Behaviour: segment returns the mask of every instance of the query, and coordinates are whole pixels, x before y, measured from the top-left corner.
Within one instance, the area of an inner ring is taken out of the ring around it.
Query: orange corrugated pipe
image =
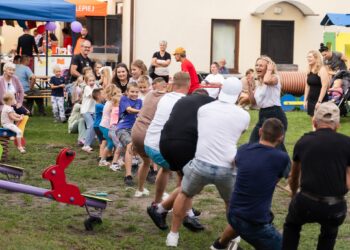
[[[306,72],[286,71],[280,71],[278,72],[280,77],[282,88],[282,94],[292,94],[296,96],[300,96],[304,94],[304,92],[307,76]]]

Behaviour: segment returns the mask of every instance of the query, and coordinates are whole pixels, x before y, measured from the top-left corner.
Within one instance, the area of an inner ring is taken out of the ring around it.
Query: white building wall
[[[172,52],[177,46],[183,46],[187,51],[188,57],[194,64],[198,70],[208,71],[210,62],[211,24],[211,19],[240,19],[239,72],[243,72],[248,68],[254,66],[255,59],[260,55],[261,31],[261,20],[282,20],[295,21],[294,32],[294,62],[302,71],[306,66],[306,54],[310,49],[319,49],[319,44],[323,39],[323,33],[324,27],[320,26],[320,22],[327,12],[340,13],[350,9],[350,2],[346,0],[325,1],[307,0],[300,1],[320,16],[305,16],[294,6],[281,2],[269,8],[264,15],[256,16],[251,15],[258,6],[269,1],[255,0],[244,1],[238,0],[135,0],[135,11],[134,20],[135,24],[134,37],[134,59],[143,59],[147,65],[151,62],[152,53],[158,49],[158,40],[168,40],[168,51]],[[130,30],[129,22],[123,22],[123,61],[129,63],[129,46],[130,42],[128,34]],[[130,12],[125,7],[129,6],[130,0],[124,0],[124,20],[130,20]],[[180,69],[180,65],[173,60],[170,67],[172,74]],[[273,10],[275,6],[281,7],[283,11],[280,15],[273,14]],[[327,32],[335,28],[326,28]],[[342,27],[342,31],[350,30]]]

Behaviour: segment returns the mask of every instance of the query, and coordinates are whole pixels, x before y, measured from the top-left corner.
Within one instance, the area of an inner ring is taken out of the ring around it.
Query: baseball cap
[[[315,112],[314,117],[315,120],[318,121],[328,123],[339,123],[340,121],[340,111],[338,107],[332,102],[324,102],[323,104],[322,102]]]
[[[174,55],[178,54],[181,55],[186,54],[186,50],[184,48],[180,47],[176,48],[173,54]]]
[[[242,90],[242,84],[240,80],[238,78],[234,77],[229,77],[223,81],[223,86],[222,84],[221,90],[218,97],[218,100],[229,103],[235,104]]]

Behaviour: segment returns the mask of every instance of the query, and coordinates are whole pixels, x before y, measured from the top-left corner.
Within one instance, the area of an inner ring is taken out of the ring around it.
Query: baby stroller
[[[343,93],[341,97],[336,103],[340,110],[340,115],[345,117],[350,110],[350,107],[348,102],[350,99],[350,71],[344,70],[342,70],[335,74],[331,81],[332,83],[336,80],[338,79],[342,79],[342,85]]]

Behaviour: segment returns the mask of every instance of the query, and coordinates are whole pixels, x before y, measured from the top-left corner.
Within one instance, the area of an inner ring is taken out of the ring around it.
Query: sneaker
[[[89,153],[94,150],[89,146],[84,146],[83,145],[82,150]]]
[[[18,147],[18,149],[20,152],[21,153],[26,153],[25,149],[22,147]]]
[[[157,171],[151,170],[150,170],[146,178],[147,182],[151,184],[154,184],[156,179],[157,173]]]
[[[112,163],[110,166],[110,168],[111,170],[116,172],[117,171],[121,170],[121,168],[118,163]]]
[[[183,221],[183,226],[190,230],[194,232],[196,232],[204,230],[204,228],[202,224],[200,224],[200,223],[196,217],[192,217],[186,216]]]
[[[212,250],[223,250],[227,249],[227,246],[222,245],[219,241],[220,239],[220,237],[216,239],[210,248]]]
[[[100,168],[101,167],[108,166],[111,164],[105,160],[100,160],[99,163]]]
[[[192,210],[195,216],[197,217],[201,215],[201,211],[192,207]]]
[[[143,190],[143,191],[136,190],[136,193],[135,191],[134,197],[139,198],[145,196],[149,196],[150,193],[149,190],[148,191],[145,187]]]
[[[177,247],[179,238],[179,234],[177,234],[179,233],[175,234],[171,232],[169,232],[169,234],[167,236],[166,242],[166,246],[171,247]]]
[[[148,207],[147,208],[147,212],[149,216],[150,216],[152,220],[158,228],[162,230],[166,230],[168,229],[168,225],[166,223],[166,218],[167,212],[161,214],[157,212],[157,207],[156,205],[152,205]]]
[[[125,176],[124,178],[124,182],[126,186],[134,186],[134,184],[133,177],[129,175],[130,176]]]

